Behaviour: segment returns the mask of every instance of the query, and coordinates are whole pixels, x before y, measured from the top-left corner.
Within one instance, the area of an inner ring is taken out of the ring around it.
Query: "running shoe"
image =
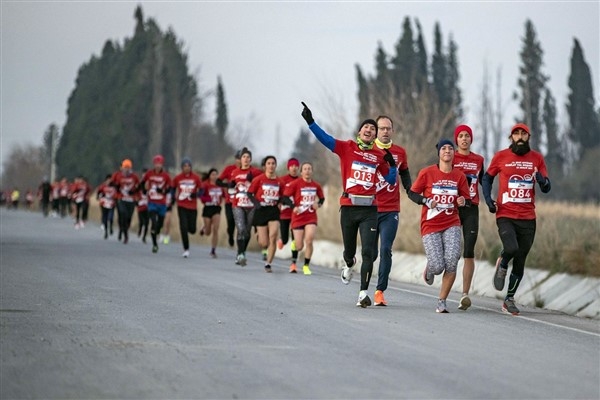
[[[213,258],[217,258],[216,252],[212,251],[211,250],[210,256]]]
[[[152,249],[152,253],[157,253],[158,251],[158,246],[153,246]]]
[[[304,275],[311,275],[312,273],[308,265],[304,265],[303,267],[303,271]]]
[[[377,306],[387,306],[387,302],[385,300],[384,296],[384,292],[380,290],[376,290],[374,296],[374,305]]]
[[[446,300],[444,299],[439,299],[438,302],[436,310],[436,313],[448,313],[446,302]]]
[[[290,265],[289,272],[292,273],[297,273],[297,267],[295,263],[293,263]]]
[[[237,256],[237,260],[236,263],[241,266],[243,267],[246,266],[247,261],[245,255],[242,253]]]
[[[266,273],[272,273],[272,269],[270,265],[268,263],[264,268]]]
[[[423,278],[426,284],[428,285],[432,285],[434,282],[434,276],[429,270],[428,266],[426,266],[423,272]]]
[[[291,251],[296,251],[296,245],[294,240],[291,240],[291,242],[290,247]]]
[[[283,249],[284,245],[282,240],[280,239],[278,239],[277,242],[277,247],[279,250]]]
[[[502,291],[505,283],[505,279],[507,274],[507,268],[503,268],[500,264],[501,264],[501,257],[498,257],[496,264],[496,268],[495,273],[493,279],[493,284],[495,289],[499,291]]]
[[[104,239],[108,239],[108,231],[105,230],[104,233]]]
[[[515,316],[520,314],[520,310],[516,307],[513,297],[509,297],[504,300],[502,307],[502,312],[509,314],[515,315]]]
[[[262,260],[265,261],[267,260],[267,251],[266,249],[261,251],[262,255]]]
[[[183,258],[188,258],[190,254],[189,250],[185,250],[182,255]]]
[[[169,235],[165,235],[163,240],[163,244],[169,244],[170,240],[170,236]]]
[[[467,310],[471,305],[471,301],[468,295],[464,293],[459,302],[458,310]]]
[[[347,285],[351,282],[353,274],[353,267],[356,262],[356,258],[353,258],[352,264],[349,266],[346,264],[343,268],[341,274],[341,279],[343,283],[343,284]]]
[[[372,305],[372,303],[370,298],[366,290],[361,290],[359,293],[358,300],[356,306],[363,308],[365,308]]]

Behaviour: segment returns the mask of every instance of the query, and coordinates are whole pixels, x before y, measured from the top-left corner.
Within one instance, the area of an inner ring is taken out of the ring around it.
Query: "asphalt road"
[[[156,255],[135,237],[125,246],[113,237],[103,241],[99,227],[90,223],[84,230],[74,230],[70,220],[43,218],[41,214],[1,210],[0,289],[0,398],[26,398],[513,398],[571,398],[600,399],[600,328],[598,322],[526,307],[518,318],[500,313],[497,300],[474,297],[474,306],[466,312],[456,310],[456,298],[449,302],[451,314],[435,314],[436,292],[427,286],[393,283],[386,293],[389,307],[356,308],[359,278],[346,287],[340,282],[337,271],[313,266],[313,276],[288,274],[285,262],[277,261],[272,274],[265,274],[257,254],[250,255],[248,267],[235,266],[233,250],[221,248],[218,259],[210,259],[207,248],[193,247],[190,259],[182,259],[180,243],[164,244]]]

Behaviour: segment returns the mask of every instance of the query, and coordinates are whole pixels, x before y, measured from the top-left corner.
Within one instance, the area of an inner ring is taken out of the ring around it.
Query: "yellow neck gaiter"
[[[387,149],[391,148],[392,144],[392,141],[389,142],[391,143],[386,144],[382,143],[377,137],[375,140],[376,146],[382,149]]]

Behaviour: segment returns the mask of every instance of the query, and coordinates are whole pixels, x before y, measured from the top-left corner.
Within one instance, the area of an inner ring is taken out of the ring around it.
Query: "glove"
[[[197,193],[195,192],[191,192],[189,198],[192,199],[196,199],[197,197]]]
[[[246,177],[247,181],[251,182],[253,178],[253,174],[250,172],[249,172]]]
[[[236,184],[235,181],[231,181],[228,183],[228,187],[231,189],[235,188]]]
[[[303,109],[301,114],[303,118],[304,118],[308,125],[310,125],[315,122],[314,121],[311,110],[310,110],[304,102],[301,102],[304,108]]]
[[[164,192],[162,187],[157,187],[156,189],[156,193],[161,194],[165,193]]]
[[[385,154],[383,158],[389,165],[391,167],[395,167],[396,165],[396,163],[391,152],[387,149],[384,149],[385,153]]]
[[[497,209],[496,204],[493,200],[491,201],[486,203],[488,207],[489,212],[492,213],[496,213]]]
[[[535,173],[535,178],[537,182],[541,185],[544,185],[546,180],[545,179],[539,171],[538,171],[536,172]]]

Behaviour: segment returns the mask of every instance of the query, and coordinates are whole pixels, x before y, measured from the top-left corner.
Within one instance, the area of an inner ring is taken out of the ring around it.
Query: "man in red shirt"
[[[230,247],[233,247],[235,243],[234,240],[235,222],[233,214],[232,205],[232,199],[229,195],[225,197],[225,212],[227,223],[227,228],[228,242]],[[240,167],[241,150],[237,150],[234,156],[235,160],[234,164],[227,165],[223,170],[219,176],[217,182],[218,185],[224,187],[228,187],[230,177],[233,170]]]
[[[367,292],[373,268],[374,254],[377,238],[377,205],[375,197],[376,193],[377,175],[379,171],[388,183],[395,184],[397,176],[397,168],[392,155],[387,148],[383,151],[373,146],[377,133],[377,124],[373,119],[368,119],[362,122],[359,128],[356,139],[344,141],[335,139],[324,131],[313,119],[312,113],[306,104],[302,103],[304,108],[301,114],[307,123],[311,131],[319,141],[339,157],[343,189],[340,199],[340,222],[344,247],[343,258],[346,265],[342,270],[341,279],[344,284],[349,284],[352,277],[352,269],[355,263],[355,256],[357,244],[357,234],[360,233],[362,248],[361,282],[358,300],[356,305],[365,308],[373,304]]]
[[[471,305],[471,301],[468,295],[470,290],[475,267],[474,250],[478,235],[479,223],[479,211],[478,207],[479,201],[478,183],[481,184],[483,173],[484,158],[470,150],[473,138],[472,129],[467,125],[460,125],[455,129],[454,136],[454,141],[458,147],[454,157],[453,167],[461,171],[466,175],[470,193],[471,207],[459,207],[459,215],[461,222],[463,234],[463,255],[464,259],[463,272],[463,291],[458,308],[461,310],[467,310]]]
[[[184,157],[181,163],[182,172],[173,178],[172,198],[176,200],[179,223],[180,232],[184,251],[182,255],[185,258],[189,257],[189,240],[188,233],[193,234],[196,232],[197,220],[197,204],[198,194],[202,186],[201,178],[196,174],[192,172],[192,163],[189,158]]]
[[[378,173],[377,194],[377,208],[378,214],[377,231],[380,241],[380,250],[381,258],[379,266],[377,287],[374,296],[374,306],[386,306],[387,302],[384,297],[384,293],[387,288],[392,262],[392,248],[399,224],[400,202],[400,186],[396,183],[392,185],[387,183],[382,175]],[[387,149],[392,155],[397,165],[403,187],[407,193],[412,184],[408,166],[407,156],[404,148],[392,143],[393,127],[393,122],[389,116],[380,116],[376,119],[377,125],[377,137],[375,141],[375,146],[380,149]],[[377,241],[374,248],[375,255],[374,259],[377,259]]]
[[[458,262],[460,258],[461,238],[460,219],[456,208],[470,205],[470,196],[466,176],[461,171],[453,169],[454,147],[453,143],[447,139],[441,139],[436,146],[438,153],[438,163],[422,169],[419,173],[408,194],[409,198],[417,204],[422,205],[421,222],[421,232],[427,263],[423,273],[424,281],[429,285],[433,284],[435,275],[443,274],[436,313],[448,313],[447,306],[447,299],[455,279]]]
[[[101,219],[104,230],[104,239],[107,239],[109,234],[113,235],[113,221],[114,211],[116,204],[117,190],[115,186],[111,181],[113,175],[109,174],[106,177],[104,182],[97,187],[96,192],[96,197],[99,202],[101,210]]]
[[[291,232],[290,225],[292,217],[292,207],[282,203],[280,206],[280,238],[277,242],[277,247],[281,250],[288,241]],[[288,174],[280,178],[284,186],[284,192],[290,184],[298,179],[299,175],[298,176],[300,164],[296,158],[290,158],[287,163]],[[290,272],[296,272],[296,264],[298,253],[295,242],[294,237],[292,237],[291,247],[292,257],[292,262],[290,268]]]
[[[509,280],[508,289],[502,307],[502,311],[517,316],[520,312],[515,304],[514,297],[524,274],[525,262],[534,240],[536,228],[535,197],[535,182],[539,184],[542,193],[549,193],[551,186],[544,158],[541,153],[531,149],[529,145],[530,131],[528,126],[522,123],[518,123],[512,127],[509,137],[511,141],[509,148],[500,151],[495,154],[482,180],[483,195],[490,212],[495,213],[499,234],[503,247],[501,254],[496,263],[496,269],[493,280],[493,284],[496,290],[503,291],[509,263],[512,259],[513,265]],[[491,192],[494,179],[499,174],[498,196],[495,202],[491,197]]]
[[[122,160],[121,169],[113,174],[111,180],[117,189],[117,206],[119,229],[118,240],[123,239],[124,244],[128,244],[128,232],[130,227],[133,214],[135,210],[135,195],[138,189],[139,182],[139,177],[132,170],[132,162],[128,159]]]
[[[148,195],[148,208],[151,225],[151,235],[153,243],[152,252],[157,254],[158,250],[157,239],[163,224],[167,208],[167,194],[169,193],[171,185],[171,179],[168,173],[163,168],[165,158],[161,155],[156,155],[153,159],[153,168],[145,173],[142,179],[142,184]]]

